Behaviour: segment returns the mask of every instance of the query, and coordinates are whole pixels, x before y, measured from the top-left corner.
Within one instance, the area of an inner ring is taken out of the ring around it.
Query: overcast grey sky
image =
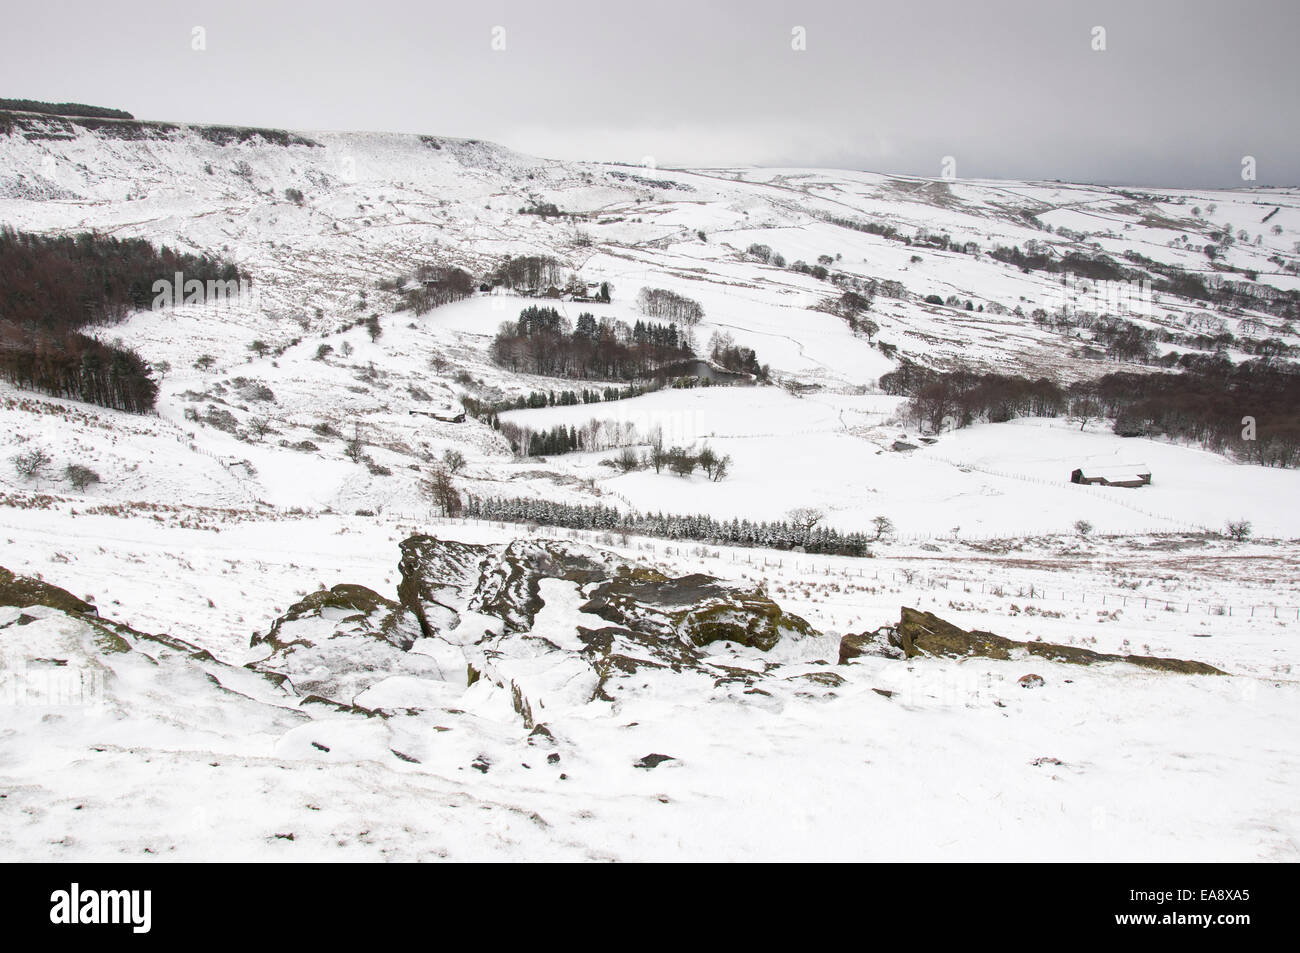
[[[958,177],[1057,178],[1070,181],[1201,186],[1300,183],[1296,93],[1300,86],[1300,3],[1295,0],[1074,0],[920,0],[813,2],[667,0],[629,4],[613,0],[282,2],[159,0],[45,0],[7,9],[0,96],[92,103],[129,110],[139,118],[270,126],[304,130],[390,130],[488,139],[541,156],[634,161],[652,155],[660,165],[802,165],[940,175],[943,156],[954,156]],[[1258,182],[1244,184],[1239,171],[1246,154],[1257,159]],[[793,50],[794,27],[804,27],[807,49]],[[194,28],[205,30],[206,50],[192,49]],[[1105,28],[1105,51],[1093,50],[1097,26]]]

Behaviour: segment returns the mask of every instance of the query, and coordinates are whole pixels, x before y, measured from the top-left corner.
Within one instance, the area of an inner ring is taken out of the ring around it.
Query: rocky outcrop
[[[400,545],[401,559],[399,565],[401,577],[397,590],[399,603],[416,617],[424,637],[433,637],[440,632],[455,628],[459,621],[459,607],[466,601],[464,597],[478,582],[481,566],[492,551],[489,547],[437,539],[423,534],[405,539]]]
[[[401,619],[402,607],[364,586],[348,584],[340,584],[328,589],[322,589],[305,597],[290,607],[285,614],[275,620],[266,636],[253,635],[250,645],[269,644],[279,648],[292,638],[284,633],[285,627],[304,619],[326,618],[335,623],[356,623],[364,630],[404,651],[412,646],[415,636]]]
[[[35,606],[44,606],[72,613],[97,615],[97,609],[89,603],[60,588],[30,577],[17,576],[10,570],[0,567],[0,605],[14,606],[20,608]]]
[[[120,714],[131,707],[119,697],[119,684],[128,696],[147,685],[148,697],[176,710],[139,712],[143,719],[157,718],[169,731],[173,724],[189,717],[203,731],[202,713],[229,706],[230,710],[257,712],[282,728],[297,723],[297,715],[266,703],[281,696],[273,683],[260,675],[216,660],[208,651],[167,634],[142,632],[122,622],[99,615],[94,606],[59,587],[0,568],[0,675],[0,692],[22,702],[20,696],[29,695],[35,718],[49,706],[88,709],[104,706]]]
[[[804,639],[821,640],[809,622],[784,610],[761,590],[737,586],[700,573],[675,577],[591,546],[551,540],[516,540],[507,544],[477,545],[419,535],[401,542],[400,580],[395,600],[364,586],[343,584],[309,593],[249,640],[250,656],[241,667],[223,666],[199,649],[165,636],[146,636],[99,617],[92,604],[58,588],[0,570],[0,600],[28,613],[44,608],[81,619],[105,652],[127,653],[146,640],[153,650],[182,652],[221,670],[221,681],[255,682],[279,704],[315,718],[324,713],[375,715],[447,711],[467,692],[482,694],[491,685],[502,690],[529,729],[562,710],[664,691],[779,706],[779,698],[835,686],[834,676],[801,674],[788,682],[768,675],[798,653],[785,651]],[[420,758],[419,747],[398,747],[406,756]],[[826,645],[813,647],[821,661]]]
[[[517,540],[504,547],[472,547],[421,536],[404,541],[399,593],[403,606],[428,618],[439,610],[466,609],[499,621],[502,632],[530,633],[545,603],[540,591],[544,579],[573,583],[584,598],[580,611],[610,622],[617,630],[675,643],[665,657],[666,664],[682,664],[684,649],[726,641],[768,652],[783,639],[795,639],[818,635],[804,619],[786,612],[762,592],[737,588],[700,573],[675,578],[590,547],[556,542]],[[426,633],[439,627],[426,624]],[[471,588],[470,575],[478,574]]]
[[[596,629],[578,628],[578,635],[584,646],[580,654],[598,678],[591,697],[604,701],[614,701],[616,688],[611,684],[647,671],[674,673],[691,672],[704,675],[715,682],[722,675],[710,665],[704,654],[694,647],[674,638],[668,638],[615,626]]]
[[[586,585],[609,578],[620,561],[616,557],[585,546],[570,546],[559,543],[517,540],[500,550],[497,558],[488,560],[480,568],[480,578],[469,605],[476,611],[500,619],[509,631],[524,632],[532,628],[535,617],[544,604],[540,594],[541,580],[549,578]]]
[[[640,632],[663,636],[675,635],[695,646],[703,646],[718,642],[731,642],[769,652],[784,638],[801,638],[816,635],[815,630],[802,618],[785,612],[763,592],[734,589],[709,576],[696,574],[673,578],[652,569],[622,566],[613,578],[594,587],[583,610]]]
[[[700,691],[745,691],[764,675],[764,664],[741,666],[723,660],[712,647],[769,652],[784,640],[796,640],[819,635],[804,619],[785,612],[762,592],[731,586],[713,577],[697,574],[674,577],[589,546],[555,541],[517,540],[502,547],[472,547],[421,536],[403,542],[401,604],[428,619],[449,611],[456,616],[455,632],[427,623],[421,627],[455,643],[463,650],[470,679],[484,678],[509,692],[514,707],[528,727],[541,722],[558,706],[582,705],[594,700],[614,702],[634,678],[637,690],[647,691],[659,677],[694,680]]]
[[[879,630],[870,636],[846,636],[841,643],[840,662],[844,663],[863,654],[886,654],[872,649],[888,645],[908,659],[918,656],[956,657],[980,657],[996,659],[1010,659],[1027,655],[1070,664],[1094,664],[1100,662],[1122,662],[1153,670],[1185,674],[1226,674],[1215,667],[1203,662],[1157,657],[1100,653],[1074,646],[1043,642],[1020,642],[979,630],[965,630],[931,613],[903,606],[899,623],[895,628]]]
[[[905,652],[892,642],[893,628],[886,626],[869,633],[849,634],[842,637],[839,648],[839,664],[846,664],[853,659],[865,656],[873,656],[894,659],[906,658]]]
[[[120,622],[100,616],[95,606],[61,588],[31,577],[19,576],[0,566],[0,605],[20,608],[44,607],[81,620],[95,636],[96,644],[101,651],[114,652],[128,652],[145,645],[152,651],[178,652],[201,661],[211,660],[212,656],[206,651],[191,644],[164,634],[142,633]]]
[[[403,675],[441,677],[441,670],[433,659],[408,652],[422,633],[417,617],[400,605],[363,586],[343,584],[312,593],[290,607],[288,611],[276,619],[266,635],[254,634],[249,647],[263,651],[264,655],[246,666],[281,682],[300,695],[318,697],[351,706],[358,695],[388,677]]]
[[[475,545],[420,535],[402,541],[396,602],[362,586],[341,585],[315,592],[291,606],[264,635],[254,635],[250,647],[261,654],[247,667],[277,680],[299,696],[316,697],[346,706],[384,707],[395,694],[409,698],[409,689],[384,684],[409,676],[437,679],[465,690],[482,678],[508,692],[512,705],[529,728],[545,719],[544,709],[616,700],[631,678],[642,691],[658,676],[696,680],[700,691],[745,691],[764,675],[764,664],[739,665],[718,656],[718,651],[770,651],[781,643],[819,635],[804,619],[788,613],[761,591],[738,588],[699,573],[675,578],[590,546],[556,541],[516,540],[504,545]]]

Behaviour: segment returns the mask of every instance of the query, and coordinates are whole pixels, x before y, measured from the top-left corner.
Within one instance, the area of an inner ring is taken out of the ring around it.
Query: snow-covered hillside
[[[789,170],[661,170],[540,160],[482,142],[385,134],[280,134],[104,121],[89,128],[68,120],[27,116],[0,143],[0,221],[18,229],[51,232],[99,231],[225,255],[253,277],[253,293],[240,300],[151,310],[99,333],[135,348],[165,371],[156,432],[177,444],[152,452],[157,466],[141,471],[137,447],[103,446],[66,426],[68,412],[94,431],[119,427],[116,416],[40,400],[48,438],[104,464],[100,496],[173,499],[172,469],[196,474],[185,496],[211,506],[256,499],[281,507],[420,510],[416,471],[453,444],[468,453],[468,491],[618,501],[772,518],[794,505],[821,505],[845,529],[885,513],[906,533],[1060,530],[1083,517],[1108,530],[1220,527],[1227,518],[1251,518],[1260,533],[1295,535],[1294,519],[1277,501],[1290,485],[1285,475],[1233,467],[1193,451],[1060,432],[1047,445],[1035,435],[1029,474],[1055,484],[1095,456],[1161,460],[1156,485],[1135,510],[1094,495],[992,483],[988,474],[952,464],[1011,463],[1003,449],[1028,436],[1022,428],[989,427],[990,452],[955,437],[907,462],[878,458],[877,450],[916,438],[889,424],[897,402],[869,395],[877,378],[903,356],[937,366],[952,360],[1063,380],[1115,370],[1074,340],[1032,322],[1030,312],[1063,302],[1059,277],[1012,267],[987,255],[994,246],[1038,242],[1051,254],[1129,251],[1204,272],[1205,258],[1188,250],[1231,221],[1253,233],[1225,251],[1225,260],[1278,290],[1296,287],[1297,278],[1269,260],[1289,254],[1300,232],[1300,206],[1288,189],[1203,193],[1131,191],[1047,183],[926,181],[862,173]],[[665,287],[701,303],[705,317],[691,332],[699,347],[718,331],[755,350],[777,380],[804,387],[804,398],[736,389],[515,415],[523,427],[627,418],[683,435],[716,436],[736,458],[730,486],[613,476],[590,461],[513,461],[498,436],[475,423],[453,428],[409,412],[569,385],[504,373],[489,362],[486,347],[499,324],[530,302],[499,294],[478,296],[416,317],[376,285],[432,263],[481,272],[504,255],[553,254],[588,282],[613,282],[612,303],[559,301],[561,312],[634,321],[641,287]],[[766,245],[788,263],[825,261],[841,280],[898,281],[907,295],[876,298],[874,342],[817,306],[845,286],[753,259],[746,249]],[[1132,320],[1173,327],[1210,318],[1200,303],[1165,295]],[[360,429],[388,476],[376,476],[343,457],[343,443]],[[1242,313],[1228,323],[1254,322],[1293,343],[1300,338],[1271,315]],[[518,214],[536,203],[550,203],[581,218]],[[845,221],[889,227],[909,242],[844,226]],[[384,333],[374,343],[356,321],[377,313]],[[974,309],[926,303],[928,295],[972,301]],[[24,438],[22,426],[5,428],[10,449]],[[1016,518],[985,507],[1000,495]],[[926,243],[939,234],[950,239],[948,251]],[[972,241],[984,254],[958,252]],[[897,347],[891,359],[875,343]]]
[[[3,738],[0,854],[12,858],[842,858],[1296,859],[1300,836],[1291,806],[1300,749],[1280,727],[1297,709],[1296,471],[1246,465],[1195,447],[1114,433],[1108,421],[1029,418],[922,435],[876,382],[902,359],[1072,381],[1152,366],[1119,364],[1033,312],[1095,307],[1094,292],[990,256],[998,245],[1149,262],[1249,283],[1261,295],[1299,290],[1300,194],[1294,188],[1198,192],[791,169],[664,169],[546,160],[475,140],[369,133],[287,133],[11,114],[0,123],[0,224],[30,233],[126,235],[230,260],[253,279],[251,293],[232,300],[156,307],[92,332],[141,353],[162,381],[156,415],[135,415],[0,385],[0,568],[66,589],[82,607],[0,584],[0,645],[10,685],[45,665],[90,674],[93,705],[10,692],[18,730]],[[488,348],[500,325],[532,303],[634,323],[641,288],[666,288],[702,306],[695,346],[726,334],[770,366],[770,384],[661,389],[626,399],[503,411],[500,422],[539,432],[561,425],[602,434],[602,450],[524,458],[486,421],[447,421],[465,399],[498,405],[529,394],[627,383],[541,378],[495,364]],[[460,493],[764,522],[813,506],[829,528],[878,535],[871,560],[435,517],[425,482],[449,450],[465,458],[453,476]],[[1015,640],[1209,663],[1227,677],[1045,659],[1019,648],[1008,657],[840,656],[841,639],[896,626],[903,605]],[[553,255],[581,286],[612,285],[610,302],[485,291],[420,314],[403,308],[397,285],[423,266],[455,266],[481,277],[508,256]],[[1279,315],[1156,293],[1125,317],[1143,327],[1300,341]],[[624,445],[643,451],[657,430],[668,446],[707,447],[731,459],[726,480],[610,465]],[[874,297],[871,334],[853,330],[828,302],[868,281],[897,290]],[[1071,484],[1077,467],[1143,463],[1154,479],[1139,489]],[[694,621],[645,622],[688,604],[699,614],[725,600],[729,635],[704,642]],[[780,639],[762,646],[735,634],[779,611]],[[36,447],[53,458],[44,472],[24,476],[9,461]],[[1201,250],[1230,224],[1247,235],[1222,248],[1216,272]],[[1249,520],[1256,543],[1218,537],[1228,520]],[[78,489],[64,475],[68,463],[90,467],[100,480]],[[701,572],[720,588],[673,583]]]

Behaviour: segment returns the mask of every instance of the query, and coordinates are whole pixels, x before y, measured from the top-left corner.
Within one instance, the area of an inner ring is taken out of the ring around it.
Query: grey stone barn
[[[1150,485],[1152,481],[1151,469],[1145,464],[1109,464],[1100,466],[1086,465],[1074,470],[1071,475],[1071,482],[1076,484],[1127,487],[1137,487]]]

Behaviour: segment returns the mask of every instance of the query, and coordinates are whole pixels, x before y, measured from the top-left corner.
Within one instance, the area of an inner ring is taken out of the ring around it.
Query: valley
[[[82,329],[102,345],[140,356],[158,384],[153,411],[138,414],[0,381],[0,712],[0,852],[9,859],[1102,860],[1295,860],[1300,852],[1293,793],[1300,776],[1300,744],[1287,728],[1300,708],[1300,470],[1249,462],[1250,446],[1152,431],[1128,437],[1114,415],[1079,411],[1079,388],[1116,372],[1167,380],[1196,361],[1285,370],[1296,355],[1300,189],[1200,191],[761,168],[670,169],[534,158],[485,141],[379,133],[285,132],[0,111],[0,224],[22,234],[133,239],[234,264],[249,283],[233,298],[165,301]],[[693,373],[542,376],[502,362],[498,340],[529,308],[554,309],[563,337],[520,337],[532,355],[584,327],[653,364],[633,328],[671,325]],[[1053,382],[1076,402],[1056,413],[927,420],[909,394],[886,392],[880,378],[909,365],[935,373],[992,373]],[[1009,655],[903,649],[899,630],[911,609],[1022,644]],[[1286,444],[1285,406],[1240,405],[1227,389],[1205,416],[1258,419],[1264,437]],[[1072,470],[1143,466],[1150,486],[1074,485]],[[646,312],[642,289],[661,289],[699,308],[682,322]],[[1180,670],[1061,658],[1066,649],[1185,662]],[[519,435],[559,433],[577,450],[529,454]],[[474,517],[475,505],[527,502],[525,522]],[[829,530],[862,545],[857,557],[833,552]],[[704,518],[736,528],[730,541],[700,531]],[[547,280],[512,279],[511,263],[545,272]],[[661,533],[628,528],[654,514]]]

